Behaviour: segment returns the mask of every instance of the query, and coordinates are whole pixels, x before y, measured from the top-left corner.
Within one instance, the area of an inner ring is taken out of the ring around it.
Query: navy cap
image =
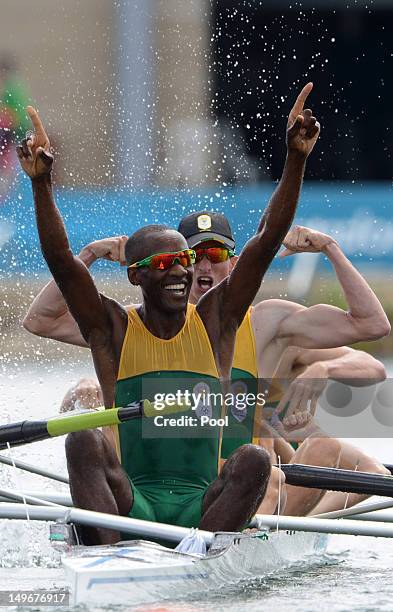
[[[222,243],[228,248],[233,250],[235,246],[235,242],[229,222],[223,213],[207,211],[199,211],[190,214],[182,218],[177,229],[186,239],[190,248],[192,248],[201,242],[210,241],[216,241]]]

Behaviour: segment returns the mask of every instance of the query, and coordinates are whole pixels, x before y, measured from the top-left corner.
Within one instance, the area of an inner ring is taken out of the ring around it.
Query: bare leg
[[[101,432],[97,430],[88,430],[69,434],[66,440],[66,448],[67,464],[70,480],[70,487],[73,503],[80,508],[124,516],[128,514],[132,506],[133,501],[132,492],[129,481],[112,447]],[[83,526],[80,530],[83,541],[86,545],[115,543],[120,540],[120,533],[113,530]]]
[[[338,467],[342,469],[355,470],[363,472],[367,472],[384,475],[390,475],[390,472],[383,465],[373,458],[366,455],[363,451],[348,443],[341,440],[341,453]],[[316,514],[343,509],[345,507],[351,507],[371,496],[362,494],[329,491],[313,510],[312,514]]]
[[[291,463],[296,463],[308,465],[317,465],[323,467],[327,467],[334,468],[338,466],[340,459],[341,445],[339,441],[333,438],[325,437],[323,438],[310,436],[301,444],[291,460]],[[311,512],[317,505],[327,491],[295,486],[286,484],[287,500],[284,510],[284,514],[292,516],[305,516]]]
[[[240,531],[256,512],[265,494],[271,469],[271,464],[268,453],[257,445],[248,444],[240,447],[227,460],[218,478],[211,484],[206,493],[203,502],[202,516],[200,528],[211,531]]]

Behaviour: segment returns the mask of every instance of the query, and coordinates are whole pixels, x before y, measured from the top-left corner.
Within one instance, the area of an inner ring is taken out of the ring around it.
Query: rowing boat
[[[148,604],[170,599],[175,600],[190,598],[206,593],[238,586],[246,581],[259,580],[270,574],[300,563],[304,565],[316,561],[326,550],[327,534],[296,532],[278,532],[266,530],[253,533],[216,533],[206,555],[185,554],[144,540],[122,542],[114,546],[75,547],[62,560],[66,575],[66,581],[71,587],[71,604],[86,604],[117,605],[127,601],[137,605]]]
[[[17,492],[0,488],[0,518],[56,522],[52,534],[55,545],[63,551],[62,560],[66,580],[69,585],[72,604],[102,605],[113,606],[127,601],[135,605],[155,603],[160,601],[185,599],[241,585],[260,580],[275,572],[295,566],[304,568],[309,564],[319,560],[326,550],[328,533],[393,537],[393,517],[380,521],[374,515],[374,511],[393,506],[393,502],[380,502],[350,509],[354,515],[371,510],[364,521],[336,519],[349,514],[347,509],[328,518],[271,516],[256,516],[256,531],[237,533],[193,531],[191,539],[201,540],[203,545],[197,552],[184,546],[185,540],[190,539],[190,530],[182,527],[89,511],[73,507],[69,495],[60,495],[55,492]],[[142,404],[124,409],[114,409],[104,414],[84,414],[42,422],[24,422],[0,426],[0,445],[19,445],[76,430],[100,426],[102,419],[120,421],[138,417],[142,411],[149,410],[149,405]],[[309,466],[281,466],[286,472],[288,481],[295,485],[368,493],[376,492],[393,497],[393,477]],[[69,540],[59,536],[69,533],[71,523],[117,530],[135,539],[114,545],[89,547],[70,545]],[[0,462],[67,483],[67,479],[41,468],[0,456]],[[151,539],[168,541],[168,547],[153,543]],[[175,550],[169,546],[181,543]]]

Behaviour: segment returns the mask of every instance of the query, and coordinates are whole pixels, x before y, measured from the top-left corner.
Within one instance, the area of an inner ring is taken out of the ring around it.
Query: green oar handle
[[[7,448],[7,444],[13,446],[45,439],[51,437],[61,436],[73,432],[114,425],[136,418],[146,417],[150,418],[160,415],[187,411],[191,407],[185,404],[166,405],[163,410],[159,410],[148,399],[133,403],[125,407],[99,410],[57,417],[44,421],[24,421],[0,426],[0,449]]]
[[[147,409],[151,403],[146,401],[136,402],[124,408],[116,408],[99,411],[88,411],[84,413],[72,414],[66,416],[53,418],[46,421],[24,421],[0,426],[0,449],[7,448],[7,444],[14,446],[22,444],[42,440],[51,437],[59,436],[74,432],[106,426],[115,425],[128,420],[142,417],[144,413],[144,407],[147,402]]]
[[[52,420],[47,420],[47,428],[48,434],[52,437],[64,435],[68,433],[73,432],[119,424],[120,420],[118,415],[119,409],[115,408],[94,412],[89,412],[76,415],[72,415],[61,417],[57,417]]]

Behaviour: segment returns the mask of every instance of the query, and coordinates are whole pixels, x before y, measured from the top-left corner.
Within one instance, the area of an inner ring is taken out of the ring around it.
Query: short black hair
[[[152,234],[160,234],[171,229],[169,226],[162,224],[152,224],[143,227],[132,234],[128,239],[125,245],[125,254],[127,265],[131,265],[131,264],[144,259],[146,250],[146,238],[152,236]]]

